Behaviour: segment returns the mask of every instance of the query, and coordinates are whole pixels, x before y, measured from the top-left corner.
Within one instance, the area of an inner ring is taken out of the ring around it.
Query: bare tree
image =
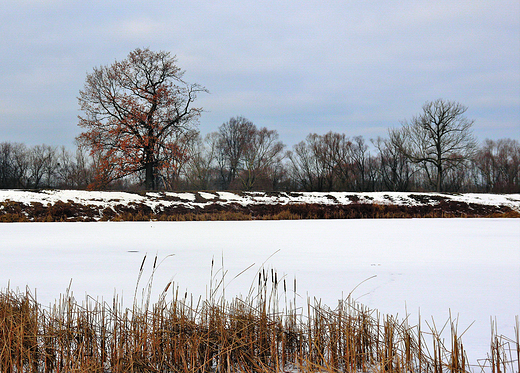
[[[364,138],[361,136],[356,136],[353,140],[351,147],[351,155],[355,177],[353,186],[354,190],[361,191],[367,191],[372,188],[369,186],[372,174],[370,153],[368,151],[368,145],[366,145]]]
[[[27,188],[27,177],[29,165],[29,159],[27,147],[23,144],[19,143],[14,143],[4,142],[0,144],[0,188]]]
[[[144,171],[145,189],[156,189],[160,171],[170,160],[172,154],[179,150],[174,141],[177,134],[191,128],[196,122],[203,109],[191,107],[198,93],[207,91],[198,84],[189,84],[182,80],[183,72],[176,64],[176,59],[167,52],[153,52],[148,49],[136,49],[130,53],[126,59],[108,66],[96,68],[87,76],[84,89],[80,91],[79,102],[85,115],[80,117],[79,125],[87,130],[78,137],[80,143],[89,147],[97,159],[96,166],[101,168],[97,174],[100,186],[111,180]]]
[[[258,129],[249,119],[239,116],[232,118],[220,126],[218,131],[208,138],[213,142],[212,150],[214,148],[215,162],[220,174],[220,189],[227,189],[232,188],[250,190],[262,183],[261,189],[271,189],[270,184],[276,183],[276,175],[281,169],[280,164],[283,157],[283,150],[285,146],[279,140],[277,131],[264,128]]]
[[[351,140],[344,134],[329,132],[324,135],[311,134],[303,141],[293,147],[293,151],[288,153],[288,157],[291,163],[292,174],[297,183],[305,190],[320,191],[345,190],[367,191],[376,189],[377,176],[375,161],[371,156],[363,136],[358,136]]]
[[[516,193],[520,192],[520,145],[517,140],[509,139],[502,139],[495,141],[486,138],[484,143],[478,150],[475,156],[474,161],[475,168],[478,170],[477,183],[481,185],[485,192]]]
[[[439,99],[438,100],[424,103],[422,114],[402,123],[402,128],[390,130],[390,139],[394,145],[399,146],[400,151],[413,162],[422,165],[430,182],[434,185],[437,192],[443,191],[443,179],[447,170],[460,167],[472,157],[476,147],[476,141],[472,134],[471,129],[473,122],[465,117],[466,107],[456,102]]]
[[[84,189],[93,182],[93,171],[91,162],[87,153],[83,148],[79,147],[73,152],[68,151],[65,147],[61,147],[58,154],[58,163],[56,164],[57,168],[54,173],[56,179],[53,183],[60,188],[79,189]]]
[[[57,180],[58,159],[57,148],[51,146],[45,145],[37,145],[30,149],[29,154],[29,184],[31,188],[54,187]]]
[[[334,177],[329,182],[335,189],[340,190],[349,188],[354,178],[354,171],[352,163],[352,141],[344,134],[329,132],[328,133],[320,137],[321,146],[316,146],[315,149],[320,150],[322,154],[319,156],[330,171],[330,177]]]
[[[248,146],[251,142],[257,127],[250,121],[243,117],[239,116],[232,118],[228,121],[224,123],[219,127],[217,149],[217,162],[220,170],[221,178],[221,188],[226,189],[230,188],[231,184],[237,177],[243,165],[244,155]]]
[[[0,188],[7,188],[11,187],[12,183],[12,178],[11,159],[10,155],[11,151],[10,147],[10,143],[4,142],[0,144]]]
[[[217,187],[213,184],[218,177],[218,173],[216,163],[216,157],[219,139],[219,136],[217,132],[212,132],[203,139],[199,136],[191,143],[190,158],[188,161],[186,169],[186,178],[188,189],[199,190],[208,190],[212,187]]]
[[[301,188],[308,191],[332,191],[334,183],[334,168],[336,163],[330,158],[334,155],[327,151],[327,146],[323,140],[323,136],[314,133],[308,135],[305,140],[295,145],[292,151],[288,152],[287,155],[291,164],[291,173],[297,185]]]
[[[377,139],[372,141],[374,145],[378,150],[379,154],[379,167],[377,168],[380,175],[381,182],[386,190],[395,191],[408,191],[411,185],[412,179],[415,172],[414,166],[406,156],[400,152],[400,146],[392,142],[388,139],[383,139],[379,137]]]
[[[240,177],[244,190],[252,190],[255,186],[261,177],[265,180],[269,179],[276,170],[280,168],[280,164],[283,158],[284,144],[278,140],[278,133],[274,130],[269,130],[265,127],[260,129],[255,129],[249,143],[246,147],[243,157],[243,171]]]

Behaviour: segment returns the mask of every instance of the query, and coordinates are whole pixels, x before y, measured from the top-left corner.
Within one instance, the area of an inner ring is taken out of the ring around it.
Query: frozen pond
[[[154,255],[163,260],[154,277],[154,297],[172,279],[182,292],[205,297],[210,279],[211,263],[214,259],[214,273],[223,267],[225,272],[225,295],[228,299],[237,294],[247,294],[256,281],[258,268],[275,269],[279,278],[285,276],[292,297],[293,281],[297,278],[297,294],[303,306],[308,296],[318,298],[333,308],[339,299],[351,293],[353,298],[384,313],[403,316],[408,312],[412,325],[420,312],[422,321],[434,319],[441,327],[451,314],[459,317],[459,333],[475,322],[462,338],[471,360],[487,356],[490,336],[490,316],[497,319],[500,332],[510,337],[514,336],[515,315],[520,315],[520,219],[382,219],[377,220],[323,220],[212,222],[5,223],[0,225],[0,286],[35,290],[40,303],[47,305],[64,293],[72,279],[71,289],[80,302],[87,295],[109,301],[115,293],[123,295],[127,306],[132,302],[139,270],[144,254],[148,254],[141,289],[149,278]],[[234,280],[234,277],[253,264],[250,268]]]

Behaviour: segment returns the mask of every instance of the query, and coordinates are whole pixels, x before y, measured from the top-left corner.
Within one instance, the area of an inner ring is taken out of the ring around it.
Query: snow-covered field
[[[43,305],[50,304],[66,291],[72,279],[71,290],[79,301],[86,295],[110,301],[115,293],[123,297],[127,306],[132,303],[139,270],[144,255],[148,254],[141,289],[149,278],[154,255],[164,260],[154,275],[154,298],[172,278],[181,292],[187,291],[195,297],[205,297],[210,280],[211,262],[215,261],[214,273],[223,266],[226,276],[225,296],[229,299],[238,294],[247,294],[256,281],[256,272],[260,267],[273,268],[291,284],[296,277],[300,305],[305,305],[307,296],[319,298],[331,307],[353,290],[352,297],[362,303],[383,313],[404,316],[409,313],[411,325],[417,321],[419,312],[422,320],[434,320],[439,330],[449,316],[458,317],[459,334],[474,322],[462,338],[471,363],[487,356],[490,338],[490,318],[497,318],[499,332],[513,338],[515,315],[520,315],[520,219],[366,219],[362,220],[323,220],[212,222],[170,222],[14,223],[0,224],[0,287],[31,289]],[[237,277],[233,278],[253,263],[254,267]]]

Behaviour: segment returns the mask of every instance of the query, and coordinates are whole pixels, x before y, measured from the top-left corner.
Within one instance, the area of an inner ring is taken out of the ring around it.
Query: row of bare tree
[[[176,157],[163,168],[156,181],[160,188],[166,190],[260,190],[321,191],[437,191],[437,166],[431,162],[415,160],[404,154],[402,144],[392,139],[392,131],[388,138],[378,138],[367,143],[362,136],[350,138],[340,133],[330,132],[323,135],[311,134],[287,152],[276,131],[258,127],[244,117],[236,117],[221,125],[219,129],[203,138],[196,132],[182,138],[182,157]],[[0,188],[21,188],[120,189],[137,190],[142,189],[145,177],[143,173],[111,181],[104,185],[96,184],[96,175],[103,171],[98,161],[79,147],[74,153],[62,147],[42,145],[28,147],[23,144],[5,142],[0,144]],[[505,139],[494,141],[488,139],[474,149],[472,153],[463,159],[453,157],[444,164],[441,191],[452,192],[479,192],[520,193],[520,145],[517,140]]]
[[[296,145],[293,151],[289,153],[291,176],[299,189],[321,191],[432,191],[455,192],[463,191],[509,193],[520,192],[520,146],[518,140],[504,139],[496,141],[486,140],[482,146],[476,148],[470,157],[446,165],[442,178],[440,190],[438,188],[437,165],[424,161],[414,161],[401,151],[399,145],[389,139],[378,138],[370,141],[375,150],[373,155],[369,146],[362,137],[349,138],[342,134],[331,132],[321,136],[314,134],[309,135],[305,141]]]
[[[94,164],[91,157],[79,148],[74,154],[62,147],[53,147],[46,145],[39,145],[31,147],[18,143],[2,142],[0,146],[0,188],[21,188],[25,189],[56,188],[85,189],[93,182]]]

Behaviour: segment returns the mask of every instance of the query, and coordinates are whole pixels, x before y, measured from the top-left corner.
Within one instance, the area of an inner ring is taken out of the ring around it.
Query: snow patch
[[[0,203],[9,201],[22,203],[28,205],[32,203],[40,203],[44,205],[53,204],[59,201],[104,207],[112,207],[118,205],[126,205],[138,203],[146,205],[155,210],[161,206],[182,206],[187,208],[202,207],[212,203],[217,203],[222,205],[237,204],[244,206],[259,204],[311,204],[334,205],[347,205],[355,203],[409,206],[432,205],[439,204],[441,200],[472,204],[478,204],[490,206],[506,206],[520,212],[520,194],[509,194],[505,195],[493,194],[477,194],[473,193],[457,194],[424,193],[410,192],[300,192],[296,193],[278,192],[273,193],[257,192],[243,192],[239,193],[220,191],[212,193],[206,192],[148,192],[144,194],[109,191],[53,190],[30,191],[18,190],[0,190]],[[197,199],[197,194],[205,201]]]

